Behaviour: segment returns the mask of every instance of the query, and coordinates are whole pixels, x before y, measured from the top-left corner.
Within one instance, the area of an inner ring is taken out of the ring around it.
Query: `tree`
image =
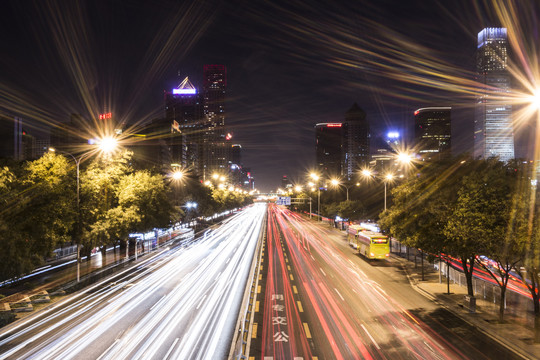
[[[506,231],[506,218],[509,195],[511,190],[508,183],[507,170],[502,162],[494,159],[474,160],[471,164],[469,175],[465,177],[458,193],[458,198],[455,206],[448,219],[445,229],[446,236],[450,239],[449,248],[450,252],[461,260],[462,268],[466,278],[468,294],[474,296],[472,280],[476,256],[480,254],[496,244]]]
[[[0,169],[0,197],[3,207],[0,226],[4,251],[0,254],[0,275],[4,278],[16,277],[29,272],[43,263],[44,258],[51,256],[53,250],[59,245],[68,240],[75,220],[75,198],[73,188],[73,179],[70,172],[72,168],[64,157],[49,153],[37,160],[14,166],[12,170],[6,167]]]

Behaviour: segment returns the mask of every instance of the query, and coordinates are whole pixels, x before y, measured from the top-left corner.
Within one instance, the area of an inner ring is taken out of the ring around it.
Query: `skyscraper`
[[[226,147],[225,120],[225,96],[227,83],[226,72],[226,67],[223,65],[204,65],[203,81],[204,112],[205,118],[205,134],[203,150],[204,166],[204,172],[203,176],[206,178],[216,171],[221,172],[227,171],[228,159],[227,160],[228,147]]]
[[[478,82],[482,84],[480,88],[476,107],[474,137],[474,158],[486,158],[498,156],[501,161],[507,161],[514,158],[514,138],[512,122],[512,108],[506,96],[511,87],[510,75],[507,68],[507,28],[485,28],[478,34],[477,69]]]
[[[344,131],[343,158],[343,174],[349,180],[353,178],[356,172],[370,163],[370,129],[369,122],[367,121],[365,112],[355,103],[345,114]]]
[[[342,156],[343,128],[341,123],[320,123],[315,125],[316,141],[316,158],[317,170],[321,176],[334,178],[342,175]]]
[[[430,107],[417,109],[414,113],[415,121],[415,145],[417,152],[422,160],[438,160],[442,158],[451,156],[451,107]]]
[[[168,140],[173,162],[193,170],[201,177],[204,171],[203,152],[204,137],[206,124],[204,119],[203,98],[197,91],[197,90],[186,77],[179,86],[170,92],[165,93],[166,122],[163,130],[170,132],[170,135],[166,136]]]

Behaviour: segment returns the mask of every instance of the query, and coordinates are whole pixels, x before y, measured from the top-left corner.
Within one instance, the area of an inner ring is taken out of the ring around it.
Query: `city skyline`
[[[315,164],[312,129],[315,123],[341,122],[347,109],[355,102],[364,110],[372,128],[372,137],[385,133],[387,129],[401,129],[404,139],[412,139],[415,109],[432,106],[451,106],[455,123],[453,141],[454,153],[473,150],[474,97],[471,91],[475,70],[476,34],[486,27],[503,25],[489,5],[500,3],[474,4],[465,1],[452,3],[411,1],[406,9],[398,11],[395,1],[386,0],[374,4],[370,2],[322,4],[267,2],[257,5],[244,1],[176,4],[168,1],[160,1],[150,6],[138,1],[123,3],[93,2],[30,4],[15,2],[4,3],[2,29],[6,36],[2,60],[3,68],[12,70],[1,75],[4,88],[4,108],[26,119],[38,120],[40,127],[49,126],[53,121],[68,120],[70,113],[98,114],[109,108],[123,120],[145,122],[163,116],[163,91],[174,88],[186,75],[196,84],[203,84],[202,71],[203,64],[224,64],[227,68],[227,125],[231,130],[234,143],[243,144],[243,163],[252,169],[261,190],[274,189],[284,174],[299,182]],[[516,128],[516,156],[528,156],[527,137],[532,132],[530,124]],[[522,34],[511,28],[520,40],[535,22],[526,16],[535,13],[533,3],[529,12],[522,9]]]

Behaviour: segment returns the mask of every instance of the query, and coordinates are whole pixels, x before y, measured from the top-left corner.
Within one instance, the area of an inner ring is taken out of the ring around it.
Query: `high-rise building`
[[[35,137],[29,134],[23,127],[23,119],[18,116],[13,116],[0,116],[0,158],[10,158],[19,161],[36,159],[35,150]]]
[[[421,160],[439,160],[442,158],[451,156],[451,107],[428,107],[418,109],[414,112],[415,122],[415,144],[416,152],[419,156]]]
[[[204,163],[203,178],[210,176],[213,172],[222,172],[227,171],[228,161],[228,148],[226,145],[225,120],[225,98],[227,82],[226,69],[225,65],[204,65],[203,80],[204,113],[205,117],[205,128],[203,152]]]
[[[486,158],[498,156],[501,161],[507,161],[514,158],[514,138],[512,122],[512,107],[507,97],[511,87],[511,78],[507,68],[508,55],[507,50],[507,28],[485,28],[478,34],[477,69],[478,82],[482,84],[477,101],[475,118],[474,141],[474,158]]]
[[[196,174],[202,177],[204,172],[204,155],[203,151],[205,140],[206,126],[203,103],[203,97],[186,77],[177,88],[165,93],[165,119],[164,130],[172,134],[168,136],[168,140],[171,150],[173,163],[179,164],[183,167],[193,170]]]
[[[342,175],[342,154],[343,132],[343,127],[341,123],[320,123],[315,125],[316,145],[316,158],[317,170],[321,176],[328,178],[334,178]]]
[[[345,122],[343,123],[344,131],[344,137],[342,161],[343,163],[343,173],[350,181],[360,169],[368,165],[370,161],[370,129],[369,122],[367,121],[365,112],[355,103],[345,114]]]

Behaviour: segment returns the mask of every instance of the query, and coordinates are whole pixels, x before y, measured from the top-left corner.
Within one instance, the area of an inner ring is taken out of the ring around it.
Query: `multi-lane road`
[[[253,327],[250,357],[254,359],[397,359],[511,359],[517,357],[504,348],[412,289],[399,265],[391,259],[370,261],[360,256],[346,244],[345,235],[327,225],[323,226],[277,206],[271,206],[269,210],[267,238],[261,263],[262,272],[259,302],[255,307],[257,313]]]
[[[220,226],[189,242],[160,252],[115,275],[108,280],[73,294],[37,313],[0,330],[0,359],[224,359],[229,357],[231,344],[249,350],[249,359],[419,359],[514,359],[515,355],[412,289],[396,259],[369,262],[348,246],[343,233],[274,205],[256,204],[229,218]],[[239,318],[246,310],[253,315],[247,344],[237,341]],[[256,302],[243,307],[253,285],[248,279],[256,280]],[[261,243],[261,229],[266,229],[265,241]],[[250,272],[257,264],[255,276]]]
[[[219,228],[209,231],[191,243],[163,251],[149,259],[139,263],[137,267],[116,275],[114,281],[103,282],[69,297],[64,301],[52,305],[46,310],[3,329],[0,333],[0,359],[207,359],[227,358],[229,352],[238,313],[266,209],[266,205],[254,205],[227,220]]]

